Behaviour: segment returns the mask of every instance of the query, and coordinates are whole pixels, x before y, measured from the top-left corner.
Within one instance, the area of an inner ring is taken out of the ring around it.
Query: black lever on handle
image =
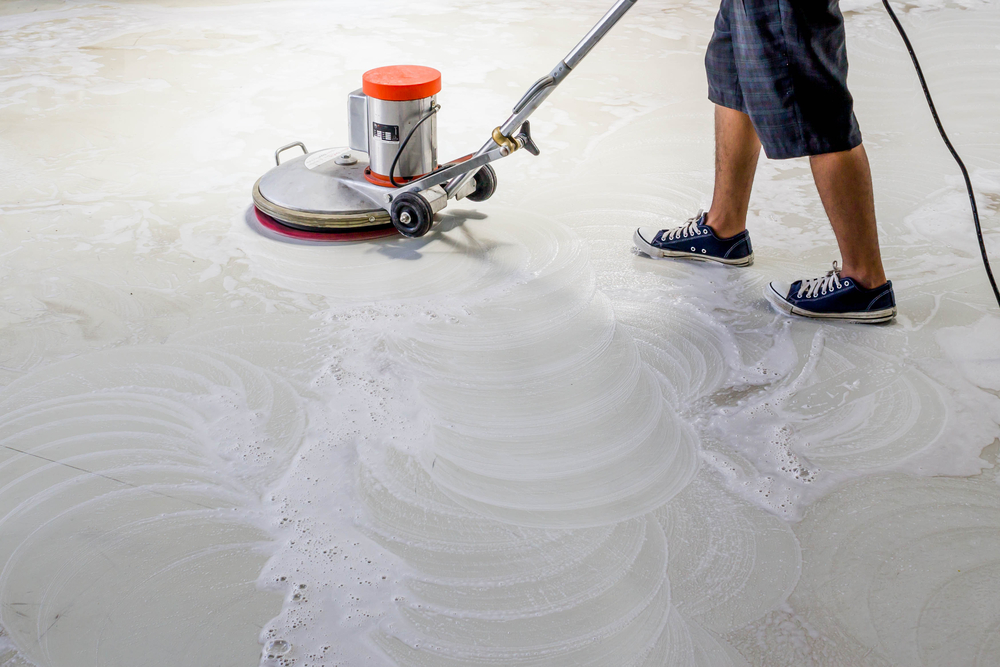
[[[541,153],[539,149],[532,139],[530,132],[530,121],[526,121],[521,125],[520,132],[514,138],[522,147],[534,156],[537,156]]]

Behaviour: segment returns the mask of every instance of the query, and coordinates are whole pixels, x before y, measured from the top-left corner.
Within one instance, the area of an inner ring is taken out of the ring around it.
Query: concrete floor
[[[280,145],[298,139],[314,150],[347,142],[346,99],[368,68],[395,63],[425,64],[442,70],[441,157],[461,156],[480,146],[532,81],[550,70],[602,14],[609,2],[193,2],[17,2],[0,4],[0,666],[263,665],[544,665],[991,666],[1000,664],[1000,486],[996,470],[1000,430],[1000,319],[983,275],[961,178],[935,132],[904,49],[878,2],[845,0],[852,89],[873,168],[884,258],[899,299],[900,317],[880,328],[790,320],[772,311],[761,295],[768,280],[819,276],[838,255],[805,161],[761,162],[749,216],[757,260],[748,270],[649,259],[631,251],[635,226],[676,224],[711,202],[712,122],[702,62],[716,7],[712,2],[641,2],[531,120],[542,157],[517,154],[497,164],[500,189],[488,203],[454,202],[423,239],[336,245],[281,242],[259,232],[250,210],[250,191]],[[991,253],[1000,259],[1000,7],[972,0],[899,6],[952,137],[972,171]]]

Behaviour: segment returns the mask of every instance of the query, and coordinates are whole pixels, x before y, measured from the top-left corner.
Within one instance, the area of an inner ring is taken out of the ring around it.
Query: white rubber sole
[[[769,302],[778,310],[786,314],[816,319],[821,319],[869,324],[874,324],[888,322],[895,318],[897,313],[897,307],[877,311],[865,312],[838,313],[834,314],[814,312],[800,308],[788,302],[784,297],[774,290],[769,283],[765,289],[765,295]]]
[[[637,249],[652,258],[657,259],[669,258],[684,259],[699,261],[707,261],[719,263],[730,266],[736,266],[743,267],[753,264],[754,258],[753,252],[746,257],[735,259],[725,259],[696,253],[677,251],[664,250],[651,245],[642,238],[637,229],[632,238]]]

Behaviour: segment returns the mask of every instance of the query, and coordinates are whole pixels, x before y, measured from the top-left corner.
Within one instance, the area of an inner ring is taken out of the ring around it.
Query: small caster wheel
[[[497,185],[497,177],[492,166],[487,164],[480,169],[474,176],[475,190],[466,198],[475,202],[479,202],[487,200],[495,193]]]
[[[412,192],[406,192],[397,196],[392,204],[390,213],[393,225],[405,237],[416,238],[425,235],[431,228],[433,221],[433,211],[428,201],[418,193]]]

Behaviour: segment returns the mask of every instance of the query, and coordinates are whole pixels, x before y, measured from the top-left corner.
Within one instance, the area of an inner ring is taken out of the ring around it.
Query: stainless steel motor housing
[[[359,90],[351,94],[349,103],[350,141],[351,148],[368,152],[373,173],[388,178],[394,160],[407,135],[436,104],[436,96],[410,101],[386,101],[367,96]],[[432,116],[420,125],[411,138],[399,160],[393,177],[409,179],[429,173],[438,167],[436,116]]]

